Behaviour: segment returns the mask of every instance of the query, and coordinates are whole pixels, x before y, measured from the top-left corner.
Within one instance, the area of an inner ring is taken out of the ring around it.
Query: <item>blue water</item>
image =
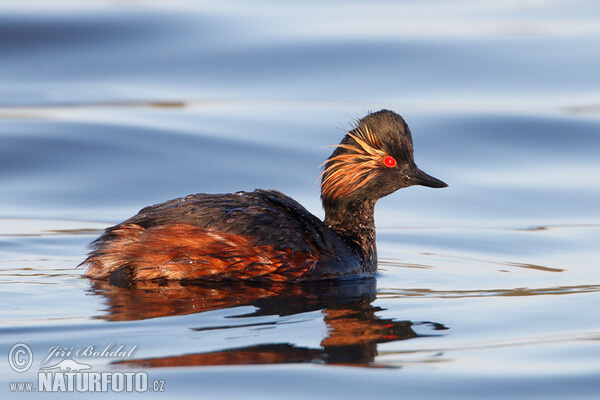
[[[140,371],[165,383],[163,397],[258,398],[599,398],[600,386],[600,3],[592,1],[545,1],[295,2],[121,2],[0,2],[0,305],[0,390],[4,398],[63,397],[64,393],[11,393],[10,382],[38,382],[38,371],[67,357],[58,355],[41,364],[54,346],[75,351],[89,346],[133,349],[132,354],[107,357],[70,356],[97,371]],[[129,289],[89,282],[75,266],[84,258],[87,245],[107,227],[136,213],[144,206],[196,192],[221,193],[258,188],[281,190],[321,217],[318,189],[319,167],[353,120],[384,107],[404,115],[412,130],[418,167],[450,184],[445,190],[410,187],[381,200],[375,209],[380,262],[378,278],[335,286],[219,286],[143,285]],[[15,372],[6,360],[12,345],[26,343],[33,352],[33,365],[24,373]],[[110,393],[133,399],[149,393]]]

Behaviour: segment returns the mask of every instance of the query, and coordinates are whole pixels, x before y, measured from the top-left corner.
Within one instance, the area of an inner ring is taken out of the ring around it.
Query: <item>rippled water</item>
[[[99,371],[144,371],[165,384],[163,396],[218,398],[544,398],[597,398],[600,392],[600,71],[600,4],[592,1],[478,1],[444,2],[222,2],[198,5],[194,2],[38,2],[0,3],[0,304],[1,387],[4,397],[52,397],[51,393],[10,394],[10,382],[37,382],[39,369],[65,359],[58,355],[40,366],[52,346],[76,350],[90,346],[135,349],[131,354],[111,357],[70,357]],[[418,166],[451,185],[445,190],[411,187],[381,200],[376,209],[380,271],[376,279],[333,285],[141,285],[129,289],[88,282],[75,267],[83,259],[87,245],[106,227],[134,214],[144,206],[195,192],[226,192],[267,188],[282,190],[322,217],[318,194],[319,166],[354,118],[383,107],[402,113],[412,129]],[[12,345],[26,343],[34,353],[32,368],[21,374],[12,370],[6,360]]]

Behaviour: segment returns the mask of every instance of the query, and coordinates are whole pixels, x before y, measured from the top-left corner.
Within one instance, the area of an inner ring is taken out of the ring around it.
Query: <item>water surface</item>
[[[97,371],[143,371],[166,384],[164,396],[220,398],[527,398],[595,398],[600,392],[600,179],[600,68],[598,3],[590,1],[482,2],[469,1],[377,2],[261,2],[251,5],[234,1],[198,5],[193,2],[63,2],[49,6],[46,2],[0,3],[0,325],[3,359],[15,343],[26,343],[34,353],[33,366],[25,373],[14,372],[6,361],[0,362],[1,390],[9,397],[63,397],[60,393],[10,393],[9,382],[35,382],[51,347],[136,348],[131,355],[110,357],[71,357]],[[422,169],[450,184],[448,189],[407,188],[378,202],[376,210],[380,264],[377,278],[334,285],[220,285],[142,284],[130,289],[91,282],[75,267],[85,257],[86,247],[104,228],[129,217],[145,206],[195,192],[221,193],[258,188],[281,190],[322,217],[318,193],[319,167],[353,120],[382,107],[402,113],[413,131],[416,161]],[[57,355],[44,366],[65,359]],[[122,397],[147,396],[129,392]]]

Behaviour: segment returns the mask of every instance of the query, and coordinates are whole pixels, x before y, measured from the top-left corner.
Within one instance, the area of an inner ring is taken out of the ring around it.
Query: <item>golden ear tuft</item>
[[[386,152],[381,149],[381,142],[367,126],[363,126],[357,125],[353,131],[346,134],[355,141],[353,144],[345,144],[341,143],[336,146],[334,146],[348,151],[330,158],[323,165],[326,167],[320,177],[322,177],[321,187],[322,197],[334,201],[341,197],[348,195],[367,184],[374,176],[374,170],[381,166],[381,160],[387,156]]]

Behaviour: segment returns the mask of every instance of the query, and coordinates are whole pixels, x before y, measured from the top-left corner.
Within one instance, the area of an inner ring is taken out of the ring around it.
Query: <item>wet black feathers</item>
[[[139,211],[139,213],[120,224],[107,229],[104,235],[99,238],[95,246],[111,239],[111,232],[123,225],[135,224],[147,229],[181,223],[206,228],[213,228],[219,231],[255,239],[255,245],[265,245],[272,246],[277,250],[290,249],[295,252],[299,251],[326,254],[340,251],[339,246],[344,246],[340,238],[319,219],[294,200],[276,191],[256,190],[252,192],[239,192],[232,194],[195,194],[147,207]]]

